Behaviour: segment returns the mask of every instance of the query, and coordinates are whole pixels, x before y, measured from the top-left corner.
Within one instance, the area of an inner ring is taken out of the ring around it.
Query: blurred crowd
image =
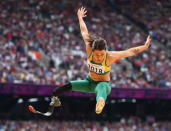
[[[122,118],[119,122],[112,122],[102,121],[104,122],[96,121],[62,121],[54,120],[48,121],[38,120],[36,121],[32,120],[26,121],[22,121],[0,120],[0,131],[169,131],[171,128],[171,123],[166,121],[164,122],[157,122],[152,118],[154,117],[149,117],[144,121],[137,117],[131,117],[127,119],[126,118]]]
[[[87,18],[84,18],[90,33],[99,35],[105,38],[108,42],[109,46],[109,50],[122,50],[141,45],[145,42],[147,35],[136,25],[121,14],[114,11],[108,1],[97,0],[80,3],[78,0],[73,1],[61,0],[56,1],[52,0],[47,1],[43,0],[20,0],[20,3],[16,0],[7,0],[3,1],[0,1],[0,68],[0,82],[12,82],[16,83],[25,82],[47,84],[54,84],[61,85],[71,80],[81,79],[85,79],[88,71],[86,64],[86,60],[85,47],[81,37],[76,13],[78,8],[84,4],[88,11]],[[169,52],[171,48],[171,37],[169,37],[170,29],[170,17],[168,11],[164,9],[165,3],[160,0],[154,0],[157,2],[151,2],[147,5],[138,2],[132,4],[137,4],[139,8],[135,11],[132,5],[122,6],[123,2],[119,3],[123,12],[127,12],[135,18],[147,25],[154,39],[149,50],[143,53],[133,57],[117,61],[112,67],[111,75],[112,87],[135,88],[171,87],[171,64],[170,60],[171,56]],[[157,10],[149,8],[151,7],[155,8]],[[159,11],[163,13],[158,14]],[[144,16],[140,18],[139,16]]]

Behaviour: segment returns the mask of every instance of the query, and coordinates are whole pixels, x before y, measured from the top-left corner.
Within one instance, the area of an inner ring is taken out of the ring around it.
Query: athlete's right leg
[[[58,100],[58,96],[65,92],[69,91],[73,88],[72,87],[71,83],[69,83],[63,86],[57,87],[53,90],[53,92],[51,97],[51,101],[47,112],[45,113],[43,113],[34,109],[34,107],[30,106],[28,107],[31,112],[40,114],[45,116],[49,116],[52,115],[53,112],[55,107],[60,106],[61,106],[61,103],[59,99]]]
[[[56,106],[54,107],[59,106],[61,105],[61,103],[57,96],[58,96],[64,93],[64,92],[73,91],[88,92],[92,92],[94,91],[90,88],[90,84],[88,80],[74,80],[76,81],[72,81],[65,85],[60,87],[56,87],[53,91],[53,96],[52,94],[50,106]]]

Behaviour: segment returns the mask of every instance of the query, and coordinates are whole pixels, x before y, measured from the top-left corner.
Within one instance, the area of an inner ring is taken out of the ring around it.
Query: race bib
[[[103,74],[104,72],[104,67],[101,65],[99,65],[88,62],[87,64],[90,71],[98,74]]]

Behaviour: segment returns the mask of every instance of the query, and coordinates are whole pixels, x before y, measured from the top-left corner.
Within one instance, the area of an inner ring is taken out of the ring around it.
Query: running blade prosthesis
[[[54,106],[49,106],[49,108],[47,112],[46,113],[42,113],[42,112],[36,110],[33,106],[29,105],[28,108],[29,111],[36,114],[40,114],[46,116],[51,116],[52,115],[54,110]]]

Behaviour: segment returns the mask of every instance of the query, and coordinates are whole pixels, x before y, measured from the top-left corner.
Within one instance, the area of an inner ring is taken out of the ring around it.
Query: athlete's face
[[[93,58],[96,63],[101,63],[103,60],[106,54],[106,50],[94,50],[93,53]]]

